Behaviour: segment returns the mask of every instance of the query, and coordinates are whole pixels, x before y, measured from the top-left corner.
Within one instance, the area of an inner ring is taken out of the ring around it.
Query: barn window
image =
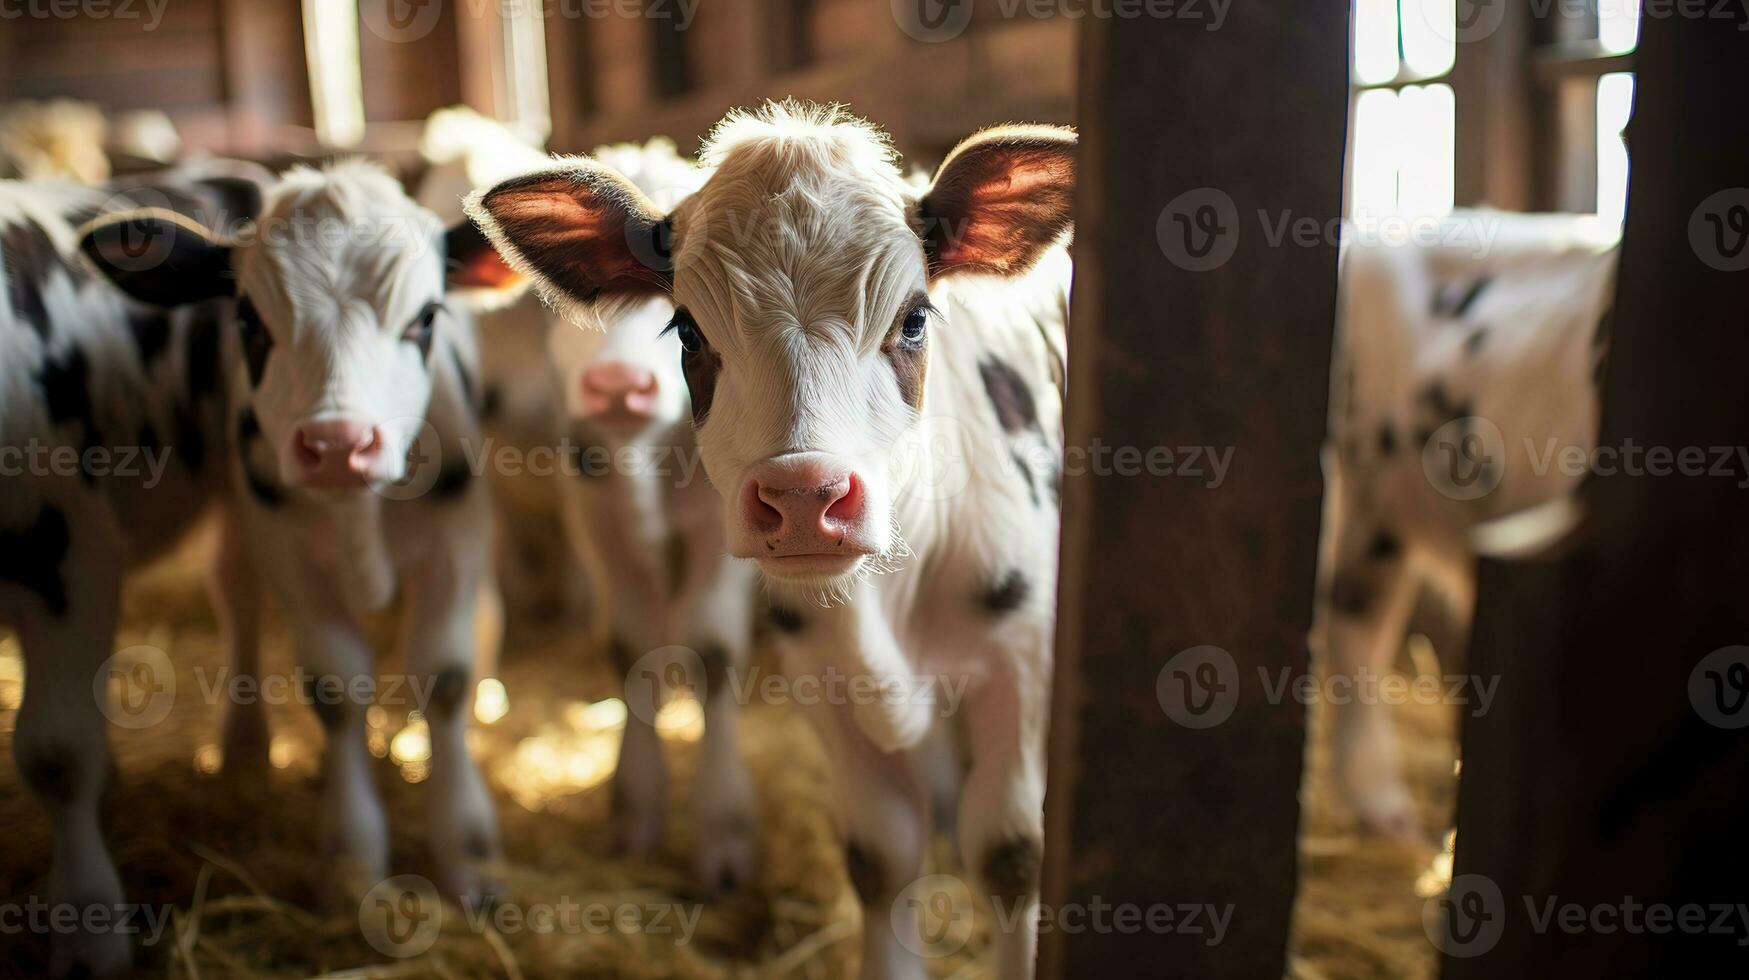
[[[365,115],[358,31],[359,13],[356,0],[303,0],[304,29],[315,129],[319,140],[326,146],[349,147],[361,143],[365,134]]]
[[[1628,156],[1621,135],[1633,103],[1632,51],[1637,43],[1641,0],[1597,0],[1524,6],[1461,0],[1353,0],[1351,24],[1353,98],[1347,210],[1355,217],[1385,213],[1444,214],[1455,205],[1489,205],[1511,209],[1595,213],[1619,224],[1625,207]]]
[[[1633,93],[1631,54],[1638,41],[1640,0],[1597,0],[1578,9],[1565,11],[1558,5],[1535,26],[1531,56],[1536,81],[1535,104],[1543,107],[1534,171],[1540,207],[1565,211],[1592,212],[1621,221],[1627,188],[1627,152],[1620,136],[1631,109]]]
[[[1453,207],[1454,187],[1455,98],[1449,77],[1456,59],[1456,0],[1355,0],[1352,22],[1353,68],[1352,142],[1350,167],[1349,210],[1353,215],[1375,215],[1387,213],[1443,214]]]

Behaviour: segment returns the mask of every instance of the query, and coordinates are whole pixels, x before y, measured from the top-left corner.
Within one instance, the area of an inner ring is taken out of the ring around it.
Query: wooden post
[[[1080,109],[1082,140],[1058,641],[1040,971],[1046,977],[1114,976],[1281,977],[1295,887],[1304,707],[1273,685],[1306,672],[1322,482],[1319,465],[1329,381],[1348,86],[1347,3],[1232,4],[1218,30],[1205,19],[1086,19]],[[1139,908],[1145,923],[1138,932],[1093,924],[1098,905]],[[1192,460],[1187,446],[1230,455],[1219,477],[1206,453]],[[1228,919],[1217,944],[1209,910]]]
[[[1579,528],[1541,563],[1483,562],[1470,670],[1500,679],[1494,710],[1465,724],[1455,880],[1449,898],[1429,904],[1428,935],[1445,951],[1444,976],[1457,980],[1506,976],[1694,976],[1742,974],[1749,928],[1737,910],[1749,895],[1749,853],[1742,845],[1749,812],[1749,704],[1749,612],[1749,472],[1737,447],[1749,446],[1749,332],[1743,328],[1749,295],[1749,124],[1740,103],[1749,85],[1749,35],[1740,9],[1689,16],[1671,10],[1644,19],[1635,114],[1629,130],[1633,164],[1599,440],[1613,474],[1588,477]],[[1702,475],[1675,471],[1685,449],[1702,456]]]

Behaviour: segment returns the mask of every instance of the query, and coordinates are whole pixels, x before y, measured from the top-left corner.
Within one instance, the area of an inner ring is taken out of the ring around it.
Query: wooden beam
[[[1348,88],[1346,3],[1234,4],[1219,31],[1189,19],[1084,20],[1081,162],[1059,621],[1047,819],[1044,920],[1077,923],[1099,905],[1140,909],[1201,907],[1198,923],[1156,918],[1135,934],[1114,928],[1042,931],[1043,976],[1282,977],[1296,875],[1304,711],[1272,685],[1305,674],[1322,485],[1318,459],[1325,423],[1336,291],[1337,246],[1330,229],[1340,213]],[[1119,476],[1117,454],[1169,449],[1181,465],[1191,445],[1231,454],[1229,471]],[[1216,944],[1207,910],[1230,917]],[[1284,220],[1311,238],[1273,238]]]
[[[1749,302],[1749,254],[1738,232],[1749,223],[1743,164],[1749,157],[1749,122],[1737,103],[1749,84],[1749,36],[1741,9],[1719,17],[1646,17],[1638,54],[1637,104],[1629,135],[1634,156],[1599,443],[1613,452],[1639,446],[1641,466],[1587,479],[1580,527],[1543,562],[1483,562],[1470,671],[1500,680],[1493,710],[1465,724],[1454,887],[1450,896],[1429,906],[1429,934],[1447,951],[1442,973],[1450,980],[1490,980],[1503,976],[1718,976],[1725,962],[1743,963],[1746,928],[1736,912],[1749,880],[1749,852],[1741,846],[1749,814],[1749,726],[1749,707],[1738,703],[1749,635],[1749,516],[1741,483],[1749,476],[1733,457],[1725,475],[1658,474],[1652,454],[1697,447],[1711,467],[1717,448],[1749,446],[1749,391],[1740,378],[1749,350],[1742,314]],[[1723,921],[1705,906],[1729,904]]]

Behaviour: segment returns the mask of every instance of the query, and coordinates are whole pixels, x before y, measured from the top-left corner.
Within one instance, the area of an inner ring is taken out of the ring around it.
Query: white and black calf
[[[473,425],[466,380],[473,349],[464,324],[444,318],[444,231],[382,172],[357,164],[290,174],[270,190],[260,215],[231,238],[175,211],[151,208],[101,218],[81,236],[73,224],[93,214],[37,185],[0,185],[0,250],[9,298],[0,328],[0,449],[158,447],[170,454],[161,481],[143,480],[91,456],[74,472],[44,464],[7,477],[0,514],[0,619],[19,629],[28,677],[13,748],[21,772],[55,827],[48,900],[78,906],[118,906],[124,895],[98,826],[97,798],[108,767],[104,705],[93,695],[94,677],[111,651],[123,575],[174,541],[212,503],[223,511],[213,578],[215,603],[239,675],[256,673],[261,584],[286,608],[302,665],[319,677],[368,677],[372,658],[357,629],[357,613],[386,604],[397,588],[405,595],[411,670],[423,683],[433,738],[432,837],[446,886],[472,895],[498,845],[490,800],[462,742],[471,685],[473,587],[490,533],[483,499],[463,472],[438,474],[424,495],[395,501],[413,436],[462,439]],[[363,705],[319,691],[311,692],[329,734],[323,822],[328,844],[367,883],[386,873],[387,841],[363,740]],[[50,958],[54,971],[113,972],[131,959],[127,935],[113,931],[57,934]],[[262,752],[266,729],[254,698],[226,719],[227,766]],[[455,239],[462,255],[494,262],[476,236]],[[89,268],[87,260],[124,288],[119,292]],[[136,193],[139,203],[163,202],[163,195]]]
[[[1589,454],[1596,436],[1598,398],[1616,253],[1586,218],[1461,211],[1444,220],[1434,245],[1358,242],[1345,251],[1330,435],[1323,455],[1327,486],[1316,632],[1331,675],[1375,679],[1392,668],[1424,583],[1440,593],[1460,633],[1466,633],[1473,603],[1477,528],[1571,495],[1584,475],[1556,462],[1576,448]],[[1406,785],[1390,711],[1376,696],[1358,696],[1332,706],[1335,768],[1341,791],[1366,829],[1400,837],[1424,833]]]
[[[805,702],[831,757],[850,873],[865,908],[862,971],[868,977],[923,976],[920,948],[904,892],[922,871],[930,825],[924,747],[933,727],[964,722],[971,757],[957,823],[961,853],[1011,926],[995,937],[1000,976],[1030,976],[1035,947],[1057,546],[1062,361],[1075,138],[1070,130],[1006,126],[967,139],[923,189],[905,182],[885,136],[839,110],[788,104],[732,115],[716,128],[702,161],[714,171],[698,192],[666,211],[626,180],[587,158],[556,161],[551,170],[506,181],[470,200],[470,211],[504,254],[564,310],[586,310],[592,302],[670,301],[704,467],[719,492],[730,552],[763,570],[788,676],[818,678],[823,696]]]

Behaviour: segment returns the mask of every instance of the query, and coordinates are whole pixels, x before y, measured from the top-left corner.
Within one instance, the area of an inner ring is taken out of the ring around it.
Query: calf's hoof
[[[731,895],[752,884],[758,875],[758,850],[755,830],[744,819],[713,824],[700,823],[695,842],[695,870],[702,884],[714,894],[721,896]]]

